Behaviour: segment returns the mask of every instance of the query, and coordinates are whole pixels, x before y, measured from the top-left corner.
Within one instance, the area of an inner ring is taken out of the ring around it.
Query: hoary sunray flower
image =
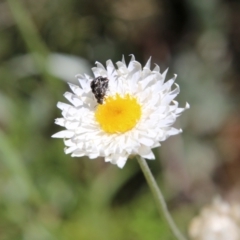
[[[229,203],[218,197],[213,200],[212,203],[204,207],[201,211],[199,215],[193,218],[190,224],[189,229],[189,235],[192,240],[240,240],[240,207],[239,203],[235,202]]]
[[[87,75],[77,75],[80,86],[69,84],[73,93],[67,92],[64,95],[72,105],[60,102],[56,105],[62,110],[62,118],[55,119],[57,124],[67,129],[52,135],[57,138],[63,138],[66,146],[65,153],[75,157],[87,156],[91,159],[99,157],[104,157],[106,162],[110,162],[122,168],[130,156],[139,155],[150,160],[155,158],[151,149],[160,146],[160,142],[166,140],[169,136],[181,133],[182,129],[177,129],[172,126],[176,119],[185,109],[189,108],[189,103],[183,108],[178,108],[178,102],[174,100],[180,91],[178,85],[172,90],[176,75],[168,81],[164,82],[167,72],[167,70],[161,74],[159,66],[156,65],[152,71],[150,67],[151,62],[150,58],[144,67],[132,56],[130,63],[126,66],[125,59],[116,63],[117,69],[109,59],[106,63],[106,69],[101,63],[97,62],[97,66],[92,69],[95,78],[101,77],[108,80],[108,86],[101,105],[97,100],[94,95],[90,86],[93,79]]]

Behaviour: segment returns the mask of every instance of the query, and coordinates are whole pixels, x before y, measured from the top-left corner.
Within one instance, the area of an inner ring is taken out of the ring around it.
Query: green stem
[[[174,222],[169,212],[165,201],[163,195],[154,178],[146,162],[146,160],[139,156],[137,156],[137,159],[142,170],[149,186],[156,201],[158,210],[159,210],[160,215],[164,214],[164,216],[170,227],[173,233],[178,240],[187,240],[182,234]]]

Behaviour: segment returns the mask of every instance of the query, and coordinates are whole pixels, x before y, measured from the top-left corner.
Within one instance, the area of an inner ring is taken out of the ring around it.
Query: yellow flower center
[[[108,133],[123,133],[132,129],[136,125],[139,120],[141,116],[141,107],[138,102],[137,99],[133,97],[128,94],[124,96],[120,96],[118,93],[114,96],[110,96],[106,98],[103,104],[98,105],[95,113],[95,117],[97,121],[100,125],[103,130]]]

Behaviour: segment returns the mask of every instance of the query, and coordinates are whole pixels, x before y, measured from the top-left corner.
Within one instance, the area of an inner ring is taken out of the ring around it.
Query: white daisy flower
[[[156,66],[152,71],[150,68],[151,58],[143,68],[133,55],[128,66],[124,59],[116,63],[117,69],[109,59],[106,63],[106,69],[101,63],[97,62],[96,67],[92,68],[95,78],[100,77],[109,79],[106,93],[102,88],[102,102],[96,99],[91,87],[92,78],[86,74],[76,76],[81,86],[70,84],[69,85],[73,93],[67,92],[64,95],[71,105],[59,102],[56,106],[62,110],[62,118],[58,118],[55,123],[67,129],[52,135],[56,138],[63,138],[66,146],[65,153],[75,157],[87,156],[91,159],[99,157],[104,157],[106,162],[111,162],[121,168],[124,166],[129,156],[139,155],[148,159],[155,159],[154,155],[151,149],[160,146],[160,142],[166,140],[169,136],[181,133],[182,129],[177,129],[172,126],[176,119],[185,109],[189,108],[189,104],[186,104],[185,108],[178,108],[178,102],[174,100],[180,91],[177,83],[172,91],[171,88],[174,83],[176,76],[164,83],[167,72],[167,70],[161,74],[159,66]]]

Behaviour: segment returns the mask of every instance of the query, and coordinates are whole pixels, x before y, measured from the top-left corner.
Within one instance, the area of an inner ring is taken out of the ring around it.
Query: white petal
[[[182,130],[181,129],[171,128],[168,130],[168,134],[171,135],[176,135],[182,132]]]
[[[190,108],[190,104],[188,103],[186,103],[185,108],[185,109],[189,109]]]
[[[66,129],[70,130],[74,130],[79,127],[80,121],[67,121],[65,124]]]
[[[98,157],[99,155],[99,153],[90,153],[89,156],[90,159],[94,159]]]
[[[59,118],[55,119],[55,124],[62,126],[66,125],[65,124],[65,119],[63,118]]]
[[[66,92],[64,95],[64,97],[76,107],[80,106],[82,105],[82,101],[75,95],[69,92]]]
[[[150,148],[145,146],[141,146],[139,153],[139,155],[143,157],[144,158],[151,159],[155,159],[155,157]]]
[[[143,67],[149,69],[150,69],[151,65],[151,57],[150,57],[147,62],[145,66]]]
[[[135,59],[134,55],[130,55],[131,57],[131,58],[130,62],[128,66],[128,70],[131,72],[134,68],[134,63]]]
[[[72,131],[65,130],[61,131],[51,136],[54,138],[70,138],[74,136],[74,132]]]
[[[70,87],[74,94],[78,95],[76,96],[81,96],[83,93],[84,92],[80,87],[70,83],[68,83]]]
[[[105,67],[99,62],[96,62],[97,68],[101,69],[102,71],[106,71]]]
[[[153,140],[149,138],[140,137],[139,140],[139,142],[145,145],[146,146],[152,146],[154,144],[154,140]]]
[[[76,143],[74,143],[72,139],[64,139],[64,144],[68,147],[77,146]]]
[[[169,90],[171,89],[171,87],[175,81],[177,76],[178,75],[174,74],[174,77],[166,82],[164,84],[162,90],[166,90],[164,89]]]
[[[108,60],[106,63],[108,75],[111,75],[116,71],[114,66],[111,60]]]
[[[67,109],[72,108],[72,106],[68,104],[60,102],[58,102],[57,105],[58,108],[62,110],[69,110]]]
[[[74,151],[71,155],[73,157],[81,157],[87,154],[86,153],[84,150],[82,150],[78,149]]]
[[[168,67],[162,74],[163,79],[165,79],[168,71]]]
[[[78,80],[83,90],[84,89],[87,90],[85,89],[90,89],[90,83],[91,83],[90,79],[86,79],[86,77],[78,77]]]
[[[156,63],[154,68],[153,71],[153,72],[156,71],[156,72],[160,72],[160,68]]]
[[[119,158],[117,162],[117,166],[120,168],[123,168],[126,163],[127,159],[127,157],[126,156],[123,156],[119,157]]]
[[[65,148],[64,150],[65,154],[67,154],[71,153],[77,149],[77,147],[76,146],[72,146],[68,148]]]

